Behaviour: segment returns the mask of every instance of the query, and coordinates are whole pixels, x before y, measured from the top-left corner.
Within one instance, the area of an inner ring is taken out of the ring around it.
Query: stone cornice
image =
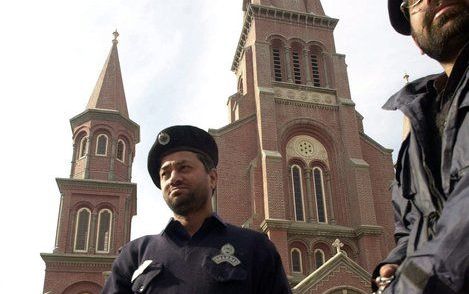
[[[95,270],[109,270],[113,262],[117,256],[114,255],[110,256],[88,255],[62,254],[40,253],[41,257],[47,266],[47,270],[57,269],[62,271],[63,267],[74,268],[84,268],[92,271]]]
[[[140,139],[140,128],[138,124],[127,118],[122,115],[122,114],[115,110],[101,109],[88,109],[70,119],[71,128],[73,133],[74,128],[88,121],[99,120],[112,121],[119,122],[133,133],[135,141],[135,143],[139,143]]]
[[[306,91],[311,91],[321,93],[328,94],[336,96],[336,90],[334,89],[321,87],[317,87],[309,85],[301,84],[297,84],[293,83],[285,82],[272,81],[272,85],[276,87],[290,88],[290,89]]]
[[[328,110],[338,111],[339,107],[335,105],[328,105],[320,104],[312,102],[303,102],[294,100],[279,98],[275,98],[275,103],[278,104],[288,105],[292,105],[309,108],[315,108],[319,109]]]
[[[253,18],[256,17],[267,19],[272,19],[309,27],[319,27],[333,31],[339,20],[325,16],[319,16],[314,14],[294,11],[274,7],[251,4],[247,7],[244,19],[243,26],[236,51],[231,70],[236,71],[238,67],[240,58],[241,58],[246,40],[250,30]]]
[[[362,225],[355,228],[341,226],[339,225],[324,224],[300,222],[296,222],[287,220],[273,219],[266,219],[261,224],[261,229],[264,233],[270,230],[284,230],[291,234],[304,235],[310,235],[313,231],[315,236],[321,236],[335,238],[339,237],[346,238],[358,238],[364,235],[379,235],[383,234],[383,228],[379,226],[366,225]]]
[[[98,180],[82,179],[60,178],[55,178],[60,190],[63,188],[68,189],[83,188],[91,190],[95,190],[97,189],[109,191],[130,192],[133,194],[136,194],[137,184],[128,182],[103,181]]]

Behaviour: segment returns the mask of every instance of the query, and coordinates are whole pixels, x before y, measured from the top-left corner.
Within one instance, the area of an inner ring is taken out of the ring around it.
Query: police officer
[[[113,264],[112,272],[105,285],[102,293],[224,293],[260,294],[291,293],[282,265],[281,259],[272,242],[263,234],[250,230],[237,227],[226,223],[218,216],[212,212],[211,197],[216,187],[217,179],[218,148],[212,136],[203,130],[192,126],[172,126],[160,132],[148,155],[148,170],[155,185],[162,190],[165,201],[173,212],[174,216],[161,234],[145,236],[126,244]]]

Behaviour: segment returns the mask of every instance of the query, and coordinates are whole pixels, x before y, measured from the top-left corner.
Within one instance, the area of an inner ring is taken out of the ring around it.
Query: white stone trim
[[[107,156],[108,146],[109,141],[109,137],[105,134],[101,133],[96,137],[96,141],[95,154],[97,156],[103,156],[103,157]],[[100,137],[104,137],[103,136],[106,138],[106,142],[104,150],[104,154],[99,154],[98,151],[99,145],[99,141]]]
[[[96,252],[99,253],[108,253],[110,252],[111,242],[112,230],[113,218],[113,214],[111,210],[109,209],[101,209],[99,212],[98,216],[96,242]],[[110,214],[109,225],[109,231],[107,238],[107,245],[108,243],[107,250],[105,245],[105,250],[99,250],[98,246],[100,239],[100,232],[101,216],[103,212],[107,212]]]
[[[88,252],[89,245],[91,220],[92,216],[91,214],[91,210],[85,207],[78,209],[76,216],[75,230],[74,239],[73,251],[76,252]],[[87,229],[87,233],[86,240],[85,248],[84,250],[80,250],[76,249],[77,245],[78,226],[80,217],[80,213],[84,210],[86,210],[89,214]]]

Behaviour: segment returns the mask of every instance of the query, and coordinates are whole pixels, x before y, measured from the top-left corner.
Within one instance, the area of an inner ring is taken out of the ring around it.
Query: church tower
[[[277,247],[292,285],[300,285],[299,293],[337,293],[368,293],[370,273],[378,262],[384,258],[393,246],[393,221],[388,188],[393,178],[392,150],[383,147],[364,133],[361,116],[356,110],[349,87],[345,56],[336,52],[333,32],[339,20],[326,16],[320,0],[243,0],[244,22],[232,65],[232,70],[237,78],[238,91],[228,99],[229,124],[223,128],[211,131],[220,148],[219,179],[215,204],[218,213],[227,221],[266,233]]]
[[[139,126],[129,118],[123,84],[117,48],[119,34],[115,31],[111,49],[85,110],[70,120],[73,140],[73,151],[70,178],[56,178],[60,194],[60,203],[54,252],[40,254],[46,265],[44,293],[70,294],[81,293],[99,294],[101,290],[107,273],[121,246],[130,240],[131,220],[136,213],[136,184],[131,182],[132,165],[135,154],[135,147],[139,140]]]

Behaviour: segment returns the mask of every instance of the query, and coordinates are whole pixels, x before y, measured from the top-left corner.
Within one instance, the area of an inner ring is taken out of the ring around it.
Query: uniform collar
[[[223,229],[226,227],[226,223],[214,212],[211,216],[205,219],[200,229],[191,237],[187,232],[180,222],[171,217],[169,222],[161,234],[170,237],[174,241],[178,243],[183,242],[183,243],[187,242],[192,239],[198,239],[204,237],[214,230],[219,229]]]

